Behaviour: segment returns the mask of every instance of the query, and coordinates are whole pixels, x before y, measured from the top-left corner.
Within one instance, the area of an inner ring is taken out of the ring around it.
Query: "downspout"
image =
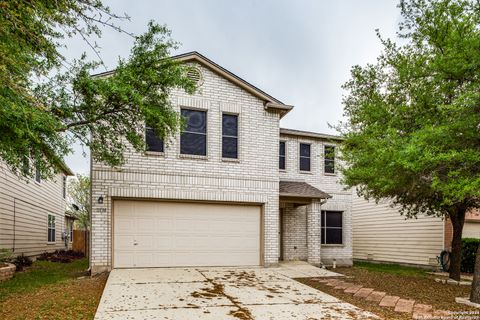
[[[86,235],[86,236],[88,243],[88,251],[89,263],[89,267],[88,272],[89,270],[91,274],[92,268],[92,253],[93,225],[92,221],[93,215],[93,170],[91,149],[90,152],[90,203],[89,222],[89,226],[87,226]]]
[[[16,200],[14,197],[13,216],[13,246],[12,251],[14,254],[15,250],[16,234]]]

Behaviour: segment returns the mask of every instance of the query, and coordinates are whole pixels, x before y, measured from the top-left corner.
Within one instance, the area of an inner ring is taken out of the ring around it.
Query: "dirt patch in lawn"
[[[419,303],[431,305],[437,310],[460,311],[479,311],[477,309],[460,304],[455,302],[455,297],[465,297],[469,296],[470,290],[470,286],[458,286],[438,283],[434,281],[435,276],[420,272],[413,274],[395,274],[384,272],[373,271],[357,267],[352,267],[348,268],[338,268],[334,271],[350,277],[342,280],[351,283],[361,285],[364,287],[372,288],[377,291],[383,291],[390,295],[398,296],[402,298],[412,299]],[[377,303],[368,301],[343,292],[311,279],[296,279],[299,281],[369,311],[387,319],[411,319],[411,314],[405,315],[394,312],[392,308],[379,307]]]
[[[95,277],[86,277],[82,279],[70,280],[41,287],[33,292],[13,295],[0,303],[0,319],[6,320],[21,319],[93,319],[107,279],[107,275],[103,275]]]

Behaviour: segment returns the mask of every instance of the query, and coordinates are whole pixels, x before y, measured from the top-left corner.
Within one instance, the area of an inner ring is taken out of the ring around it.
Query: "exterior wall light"
[[[104,201],[103,196],[100,196],[98,199],[98,204],[103,204],[103,199]]]

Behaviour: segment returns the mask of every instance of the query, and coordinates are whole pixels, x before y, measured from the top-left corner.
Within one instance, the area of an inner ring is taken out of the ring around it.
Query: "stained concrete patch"
[[[223,296],[210,297],[193,295],[194,292],[200,292],[214,289],[212,283],[191,282],[193,283],[153,283],[143,284],[107,285],[101,299],[99,311],[143,310],[144,309],[167,308],[184,308],[233,305],[230,300]]]
[[[291,281],[291,278],[282,275],[273,270],[269,269],[235,269],[227,268],[223,269],[210,270],[206,269],[205,270],[199,269],[199,270],[208,280],[215,281],[222,283],[230,282],[237,283],[251,283],[280,282]]]
[[[250,312],[254,319],[258,319],[265,320],[269,319],[273,320],[284,319],[306,319],[310,320],[331,319],[380,319],[373,314],[357,308],[347,303],[336,303],[334,304],[311,304],[293,305],[289,304],[279,305],[259,305],[245,306]]]
[[[190,320],[194,319],[211,320],[217,320],[221,319],[230,320],[240,320],[231,314],[238,309],[234,307],[203,307],[201,308],[181,308],[161,309],[125,311],[105,312],[97,313],[95,319],[110,320],[141,320],[145,319],[182,320]]]
[[[314,303],[337,302],[341,302],[336,298],[326,294],[315,289],[304,285],[298,282],[291,280],[287,282],[276,282],[259,284],[247,285],[231,283],[224,283],[224,289],[225,293],[236,298],[242,305],[261,304],[291,304]]]
[[[205,277],[195,269],[191,268],[146,268],[142,269],[116,269],[111,272],[108,279],[108,284],[119,284],[142,283],[146,283],[189,282],[202,282],[206,281]]]

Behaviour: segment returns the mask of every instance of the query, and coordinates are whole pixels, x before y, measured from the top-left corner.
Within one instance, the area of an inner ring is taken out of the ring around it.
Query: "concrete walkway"
[[[262,319],[375,319],[374,315],[291,279],[299,277],[327,277],[340,275],[303,263],[286,264],[276,268],[164,268],[142,269],[116,269],[111,272],[102,296],[95,320],[116,319],[166,319],[183,320],[232,319],[237,320]]]

